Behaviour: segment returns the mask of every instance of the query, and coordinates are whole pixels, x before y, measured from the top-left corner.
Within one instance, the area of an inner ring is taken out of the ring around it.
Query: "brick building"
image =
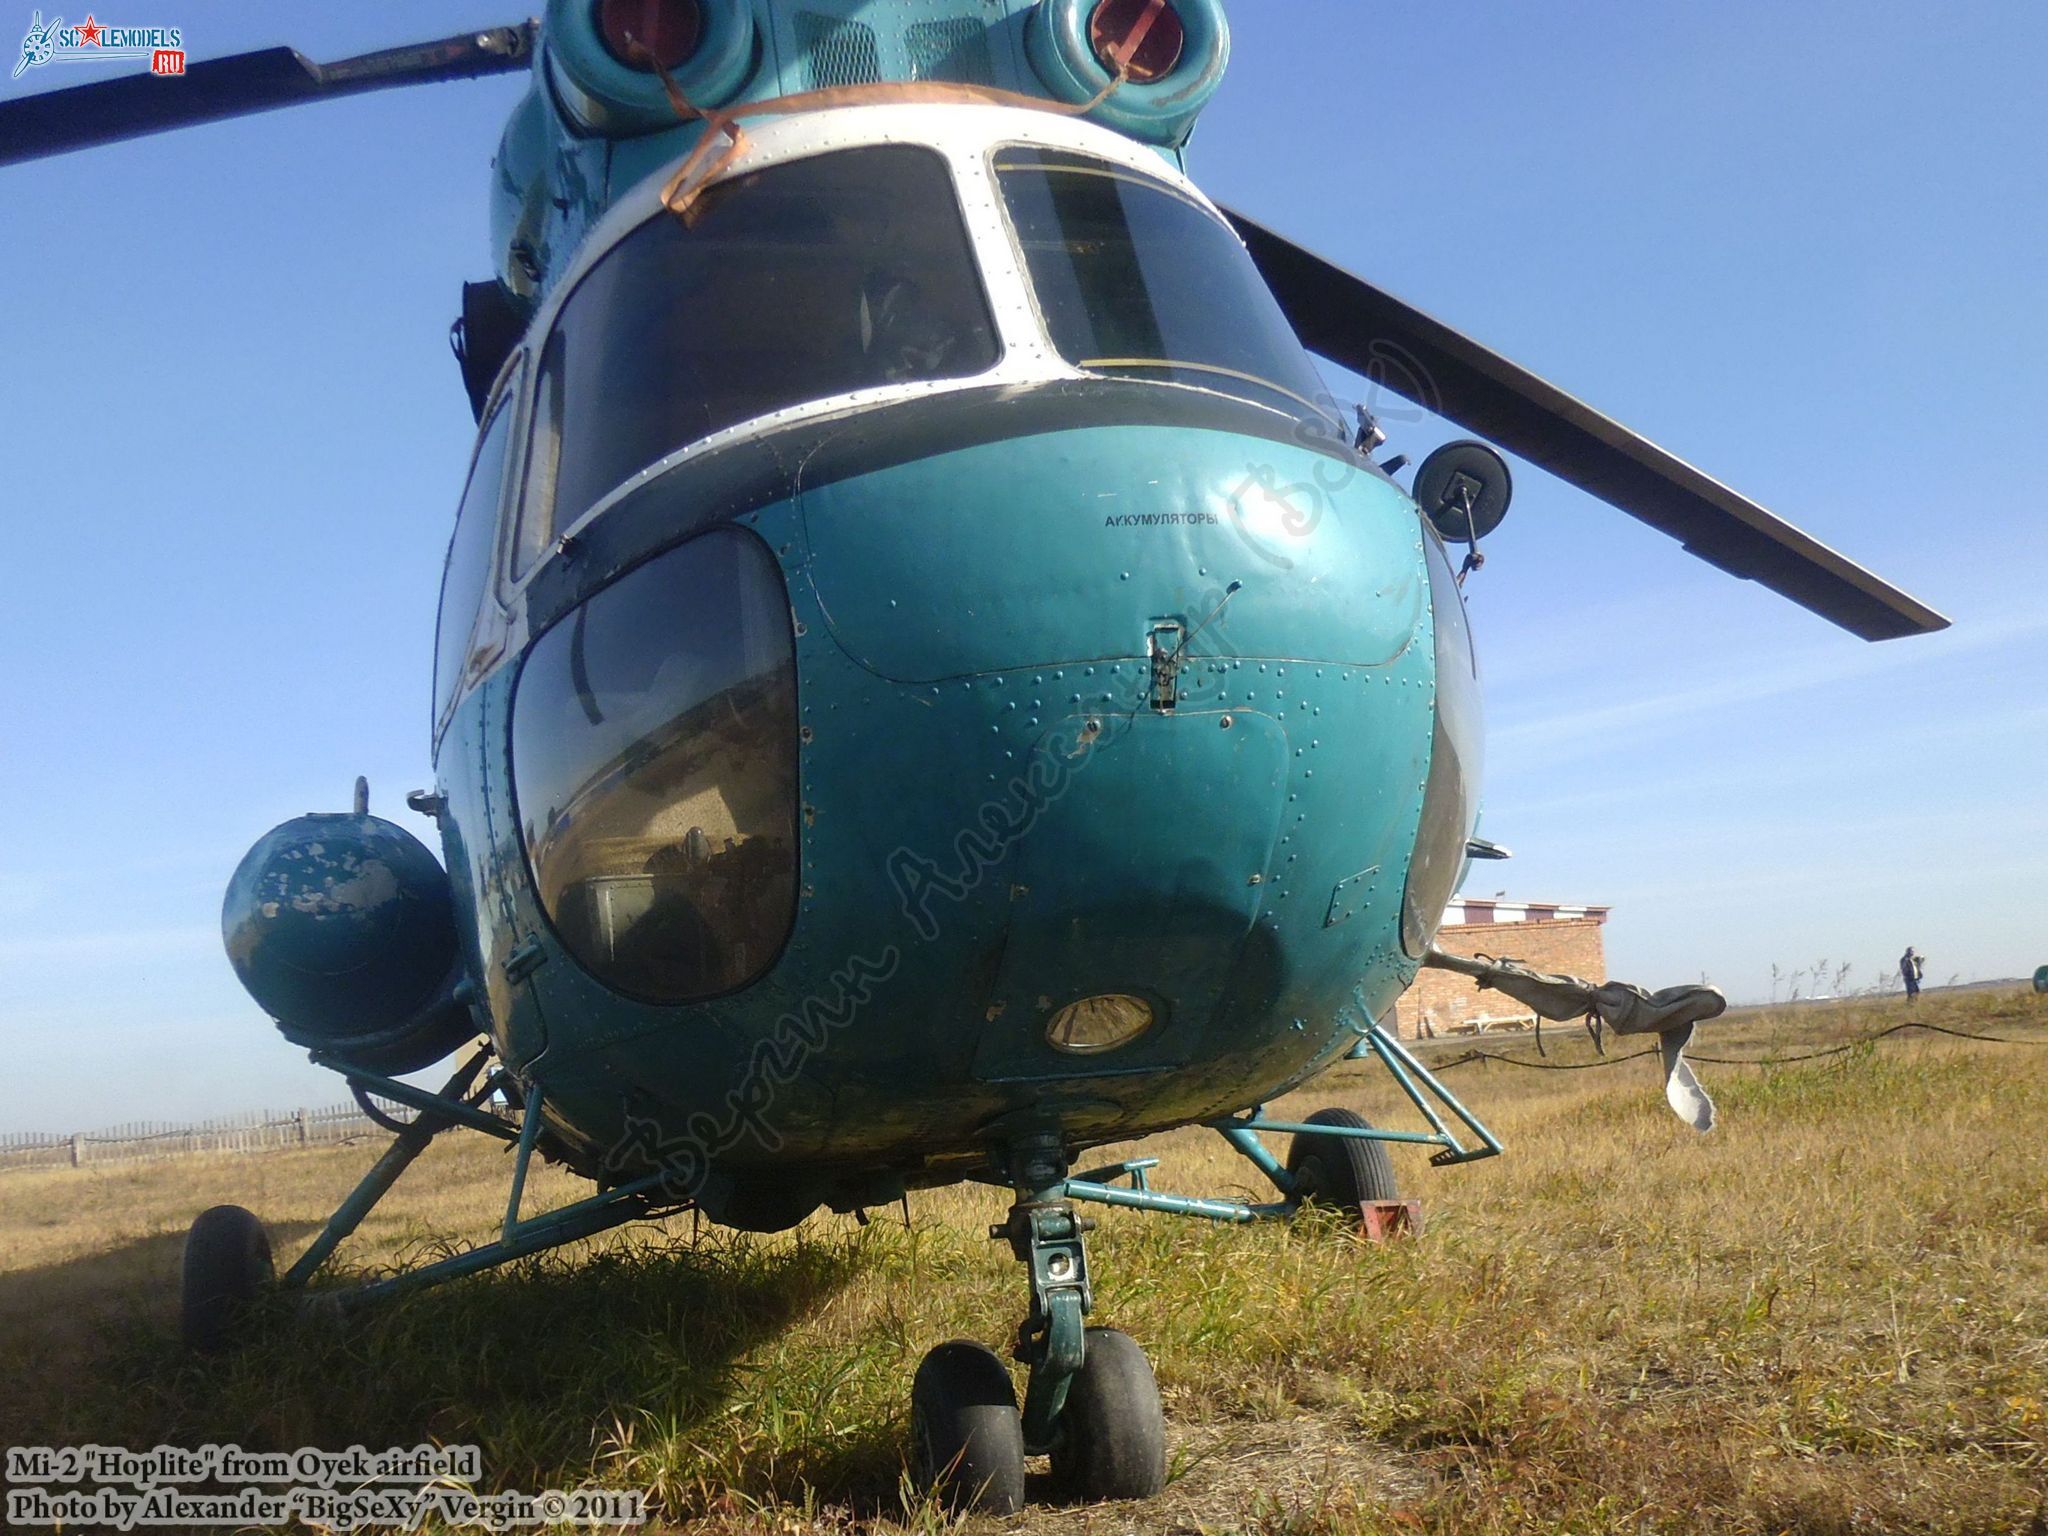
[[[1568,974],[1597,982],[1607,980],[1602,931],[1610,908],[1487,900],[1458,896],[1448,905],[1436,942],[1446,953],[1516,960],[1540,970]],[[1424,968],[1413,987],[1397,1001],[1394,1018],[1397,1036],[1408,1039],[1531,1026],[1535,1017],[1525,1006],[1496,990],[1479,990],[1471,979],[1446,971]]]

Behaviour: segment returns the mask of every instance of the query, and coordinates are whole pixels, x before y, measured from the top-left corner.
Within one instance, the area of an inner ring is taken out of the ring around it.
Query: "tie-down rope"
[[[1831,1047],[1795,1055],[1752,1058],[1722,1057],[1686,1052],[1689,1061],[1732,1066],[1781,1066],[1838,1056],[1905,1031],[1918,1030],[1981,1043],[2027,1046],[2048,1046],[2048,1039],[2018,1039],[1973,1033],[1935,1024],[1907,1021]],[[1497,1061],[1509,1065],[1540,1070],[1571,1071],[1605,1068],[1661,1054],[1654,1048],[1619,1056],[1578,1063],[1553,1062],[1474,1049],[1430,1068],[1438,1073],[1476,1061]]]
[[[638,61],[656,74],[679,121],[705,121],[708,130],[666,183],[661,200],[670,211],[686,221],[699,198],[745,151],[748,142],[739,118],[773,116],[857,106],[918,104],[987,105],[1029,109],[1077,118],[1093,111],[1129,79],[1131,61],[1165,8],[1165,0],[1152,0],[1109,55],[1110,79],[1094,96],[1082,104],[1064,103],[997,87],[948,82],[890,82],[821,88],[724,108],[703,108],[690,101],[670,72],[645,45],[628,35],[625,43]]]

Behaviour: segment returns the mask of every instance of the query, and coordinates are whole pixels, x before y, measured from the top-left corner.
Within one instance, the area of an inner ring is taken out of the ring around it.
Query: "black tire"
[[[184,1247],[181,1296],[181,1333],[187,1347],[205,1354],[219,1353],[239,1342],[249,1310],[260,1292],[275,1276],[269,1237],[257,1216],[239,1206],[221,1205],[202,1212],[189,1230]]]
[[[1298,1184],[1288,1203],[1295,1207],[1310,1201],[1349,1212],[1362,1203],[1399,1200],[1393,1169],[1385,1142],[1303,1132],[1294,1136],[1285,1165]],[[1349,1109],[1328,1108],[1311,1115],[1306,1123],[1362,1129],[1369,1128],[1369,1122]]]
[[[1067,1499],[1097,1501],[1151,1498],[1164,1488],[1166,1477],[1166,1450],[1163,1412],[1153,1370],[1141,1347],[1126,1334],[1110,1328],[1089,1328],[1084,1364],[1071,1382],[1050,1461],[1055,1489]]]
[[[1025,1457],[1021,1417],[1008,1367],[993,1351],[974,1341],[954,1340],[936,1347],[922,1359],[912,1389],[912,1474],[918,1489],[935,1492],[950,1509],[1000,1515],[1015,1514],[1024,1503]]]

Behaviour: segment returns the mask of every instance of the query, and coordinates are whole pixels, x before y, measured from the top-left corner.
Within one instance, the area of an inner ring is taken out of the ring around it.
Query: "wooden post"
[[[308,1113],[305,1107],[300,1107],[295,1114],[297,1130],[297,1139],[300,1145],[306,1145],[309,1140]]]
[[[81,1166],[83,1158],[83,1135],[75,1132],[70,1139],[70,1158],[71,1166],[76,1167]]]

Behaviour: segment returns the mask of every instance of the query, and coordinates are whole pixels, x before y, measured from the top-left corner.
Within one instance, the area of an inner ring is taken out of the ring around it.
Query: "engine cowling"
[[[1186,143],[1200,113],[1221,82],[1230,54],[1230,33],[1220,0],[1168,0],[1164,16],[1153,16],[1149,28],[1171,27],[1173,42],[1168,54],[1149,60],[1131,59],[1134,73],[1091,114],[1096,120],[1150,143],[1172,147]],[[1112,80],[1103,49],[1146,21],[1146,6],[1133,0],[1042,0],[1029,16],[1025,37],[1030,63],[1055,99],[1079,104],[1094,99]]]
[[[721,107],[733,99],[756,69],[760,45],[753,8],[743,0],[651,0],[614,17],[610,5],[581,0],[549,0],[544,31],[547,73],[563,106],[584,130],[616,138],[677,126],[678,116],[656,71],[623,55],[623,39],[610,36],[612,22],[626,29],[662,24],[662,13],[668,13],[665,29],[687,42],[686,51],[665,61],[669,74],[691,103],[700,107]]]
[[[230,962],[244,987],[291,1042],[385,1075],[418,1070],[445,1056],[478,1031],[470,1009],[458,992],[461,971],[450,883],[429,849],[404,829],[367,813],[314,814],[286,821],[258,840],[236,869],[223,902],[223,936]]]

